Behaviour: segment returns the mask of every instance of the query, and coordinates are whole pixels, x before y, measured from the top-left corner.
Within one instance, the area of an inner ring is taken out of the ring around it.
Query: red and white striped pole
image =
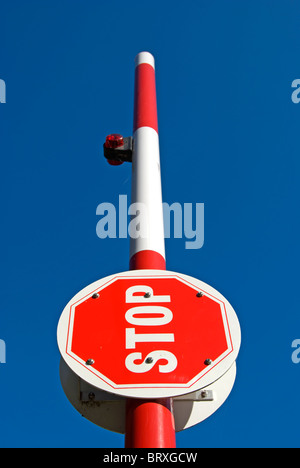
[[[149,52],[140,52],[135,60],[134,122],[133,135],[132,174],[132,189],[131,204],[142,204],[143,220],[146,224],[146,235],[137,238],[130,236],[130,270],[145,269],[166,270],[165,253],[160,164],[156,94],[154,58]],[[149,400],[143,399],[127,399],[126,410],[126,425],[125,448],[172,448],[176,447],[175,434],[175,426],[171,398]]]
[[[141,203],[143,207],[143,219],[146,223],[147,235],[143,238],[131,238],[130,249],[130,269],[165,269],[165,258],[164,235],[161,185],[159,143],[156,98],[154,59],[150,53],[142,52],[135,58],[135,81],[134,104],[133,152],[132,163],[132,186],[131,203]]]

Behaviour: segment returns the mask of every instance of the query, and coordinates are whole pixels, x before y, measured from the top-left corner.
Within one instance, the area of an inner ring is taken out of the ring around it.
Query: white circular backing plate
[[[239,322],[231,305],[220,293],[210,286],[197,279],[179,273],[162,270],[133,270],[120,273],[98,280],[85,288],[73,297],[63,311],[59,321],[57,333],[58,344],[62,357],[75,374],[89,384],[101,390],[126,397],[141,398],[150,398],[173,397],[196,391],[211,384],[227,372],[235,362],[240,347],[241,337]],[[120,278],[138,279],[157,278],[177,278],[191,288],[204,294],[220,304],[223,316],[228,345],[228,350],[204,370],[199,373],[187,384],[179,383],[166,385],[153,383],[145,385],[137,383],[125,385],[119,385],[109,380],[102,374],[93,370],[83,361],[72,355],[69,340],[69,330],[72,325],[72,313],[74,316],[74,302],[78,305],[96,292],[101,292],[103,288]]]
[[[81,415],[93,423],[105,429],[115,432],[123,434],[125,433],[126,398],[103,392],[81,380],[66,364],[61,358],[60,367],[60,377],[63,389],[69,401]],[[213,400],[209,401],[203,400],[196,400],[196,392],[182,396],[173,398],[173,411],[175,422],[175,428],[176,432],[184,430],[201,422],[218,410],[228,397],[234,385],[236,374],[236,363],[219,379],[212,384],[200,390],[212,392]],[[95,399],[89,399],[88,395],[95,395]]]

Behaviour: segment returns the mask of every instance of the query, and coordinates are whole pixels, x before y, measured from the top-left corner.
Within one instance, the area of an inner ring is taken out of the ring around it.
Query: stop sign
[[[198,280],[185,275],[167,271],[147,270],[139,270],[116,274],[97,281],[80,292],[68,303],[61,316],[58,327],[58,342],[61,354],[69,367],[81,378],[95,387],[123,396],[143,398],[174,396],[192,392],[210,384],[222,376],[235,361],[240,345],[240,328],[235,312],[227,300],[213,288]]]

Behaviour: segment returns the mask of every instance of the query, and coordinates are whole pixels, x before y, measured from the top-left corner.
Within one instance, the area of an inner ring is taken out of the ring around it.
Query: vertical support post
[[[135,207],[141,217],[143,235],[137,238],[130,236],[130,270],[145,269],[166,269],[164,239],[163,215],[159,147],[154,58],[149,52],[140,52],[135,59],[134,123],[133,134],[132,181],[131,207]],[[126,406],[126,425],[125,448],[172,448],[176,447],[175,434],[175,425],[171,398],[149,399],[127,399]]]
[[[165,258],[163,214],[160,166],[159,141],[158,132],[155,77],[154,60],[153,56],[147,52],[139,53],[135,60],[134,118],[132,168],[132,182],[131,205],[135,204],[135,208],[141,212],[142,228],[142,236],[137,238],[130,236],[130,269],[166,269]]]

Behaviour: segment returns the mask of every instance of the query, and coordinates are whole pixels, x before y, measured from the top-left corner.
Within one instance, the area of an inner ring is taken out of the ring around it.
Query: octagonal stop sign
[[[121,273],[107,277],[92,284],[80,292],[68,303],[61,316],[58,327],[58,342],[61,354],[67,365],[82,379],[97,388],[116,394],[129,397],[148,398],[170,397],[196,391],[215,381],[227,372],[236,359],[240,344],[240,328],[235,312],[227,300],[213,288],[198,280],[185,275],[167,271],[153,270],[139,270]]]

